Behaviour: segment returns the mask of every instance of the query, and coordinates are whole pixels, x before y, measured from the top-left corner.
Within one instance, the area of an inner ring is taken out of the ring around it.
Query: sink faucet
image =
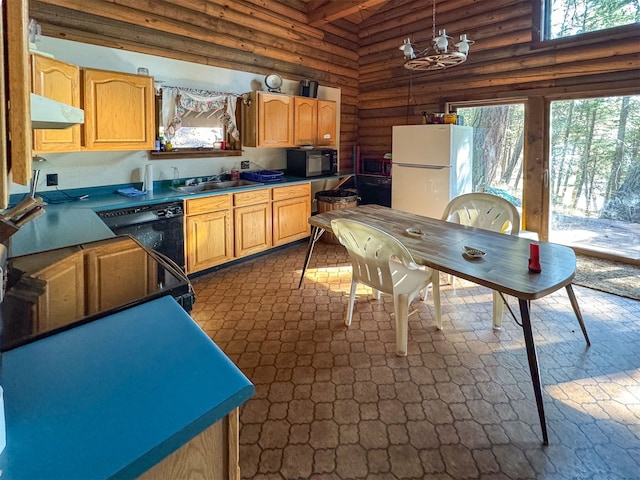
[[[218,174],[220,175],[216,175],[207,177],[206,181],[209,182],[214,182],[212,183],[220,182],[222,181],[221,176],[223,174]]]

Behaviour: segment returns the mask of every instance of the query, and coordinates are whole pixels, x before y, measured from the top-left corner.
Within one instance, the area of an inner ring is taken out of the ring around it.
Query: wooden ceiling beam
[[[310,2],[307,16],[308,20],[307,23],[312,26],[319,26],[348,16],[356,13],[364,9],[374,7],[387,1],[388,0],[351,0],[333,1],[325,4],[323,0]]]

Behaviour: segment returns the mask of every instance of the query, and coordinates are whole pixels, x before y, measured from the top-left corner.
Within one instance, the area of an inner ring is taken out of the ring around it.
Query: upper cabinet
[[[313,145],[322,146],[337,146],[336,122],[337,116],[337,105],[335,101],[322,100],[318,100],[317,113],[317,142]]]
[[[0,43],[0,56],[3,66],[0,73],[0,207],[4,208],[8,203],[9,187],[8,172],[10,172],[13,183],[28,185],[32,174],[31,160],[32,156],[32,143],[30,109],[30,90],[27,27],[29,11],[27,2],[23,0],[8,1],[0,2],[0,32],[4,41]],[[10,98],[11,109],[7,108]]]
[[[333,101],[255,91],[247,94],[247,100],[242,103],[242,125],[243,145],[251,147],[290,147],[302,145],[327,146],[337,146],[336,129],[337,104]]]
[[[242,129],[243,145],[251,147],[293,147],[293,120],[294,104],[291,96],[255,91],[247,94],[248,100],[242,103]]]
[[[85,115],[84,126],[76,125],[66,129],[55,130],[33,129],[33,153],[66,152],[86,150],[101,151],[124,150],[153,150],[155,142],[155,95],[153,78],[148,76],[92,69],[83,69],[56,59],[36,54],[31,54],[31,89],[33,93],[76,107],[84,109]]]
[[[36,54],[31,54],[32,92],[34,93],[81,109],[80,98],[80,70],[77,66],[63,62],[59,60]],[[33,130],[33,147],[34,153],[49,152],[67,152],[80,150],[81,144],[81,134],[80,125],[75,125],[67,129],[47,130],[41,129]]]
[[[153,78],[148,76],[90,69],[82,69],[81,73],[83,90],[83,105],[85,113],[84,136],[84,146],[86,150],[152,150],[155,144],[154,125],[154,113],[155,95]]]
[[[294,145],[315,145],[317,136],[318,102],[316,98],[298,97],[294,97]]]

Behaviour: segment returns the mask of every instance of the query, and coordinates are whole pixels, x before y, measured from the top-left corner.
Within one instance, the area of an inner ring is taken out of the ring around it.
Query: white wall
[[[286,149],[270,149],[243,147],[243,153],[240,157],[188,158],[160,160],[149,160],[147,151],[89,152],[59,153],[41,155],[48,161],[33,165],[42,171],[37,189],[41,191],[52,190],[56,187],[46,187],[46,173],[57,173],[59,182],[58,189],[65,189],[136,182],[140,181],[146,164],[154,164],[154,180],[173,179],[173,167],[178,167],[181,177],[204,176],[229,171],[236,163],[239,169],[241,160],[251,160],[251,169],[286,169]],[[57,59],[80,66],[121,72],[136,73],[138,67],[146,67],[155,80],[167,86],[179,86],[236,93],[265,89],[263,75],[237,71],[92,45],[45,37],[37,45],[38,50],[51,54]],[[340,116],[340,89],[319,86],[318,97],[338,101],[338,120]],[[282,92],[291,95],[298,94],[299,82],[284,79]],[[22,193],[28,191],[28,187],[12,184],[10,193]]]

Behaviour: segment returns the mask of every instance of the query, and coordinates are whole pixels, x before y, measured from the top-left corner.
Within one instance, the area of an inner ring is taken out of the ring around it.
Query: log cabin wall
[[[639,92],[640,57],[639,26],[635,25],[576,37],[540,43],[537,25],[543,0],[436,0],[436,26],[455,36],[465,32],[476,42],[465,64],[439,72],[412,72],[403,68],[404,61],[398,47],[407,36],[418,43],[430,40],[432,27],[432,0],[363,0],[356,2],[320,0],[31,0],[30,14],[42,25],[44,35],[243,71],[267,74],[275,71],[292,80],[315,79],[322,85],[341,88],[341,166],[344,172],[351,170],[353,145],[360,145],[363,155],[378,156],[391,150],[391,125],[419,123],[421,111],[439,112],[447,101],[525,98],[536,102],[538,113],[544,114],[544,99],[581,92],[586,96]],[[527,139],[538,149],[530,148],[527,155],[543,159],[541,134],[535,126],[545,124],[542,118],[531,118]],[[536,209],[542,209],[542,198],[535,200]]]
[[[306,12],[307,3],[301,0],[288,0],[284,2],[252,0],[231,1],[223,0],[30,0],[30,15],[41,24],[43,35],[52,37],[115,48],[196,63],[266,75],[275,72],[290,80],[314,79],[322,85],[341,89],[341,142],[340,147],[341,169],[352,171],[352,150],[357,141],[358,52],[357,25],[344,21],[338,21],[339,26],[323,23],[321,28],[308,25]]]
[[[432,34],[432,0],[391,0],[383,10],[360,22],[359,89],[359,142],[363,154],[374,156],[391,151],[391,125],[421,123],[421,111],[442,112],[446,102],[456,101],[569,96],[580,92],[586,96],[640,93],[640,29],[638,24],[602,32],[596,32],[540,43],[538,29],[542,0],[436,0],[436,29],[444,28],[456,41],[462,32],[475,42],[465,64],[434,72],[409,71],[403,67],[404,59],[398,48],[406,37],[424,47]]]

